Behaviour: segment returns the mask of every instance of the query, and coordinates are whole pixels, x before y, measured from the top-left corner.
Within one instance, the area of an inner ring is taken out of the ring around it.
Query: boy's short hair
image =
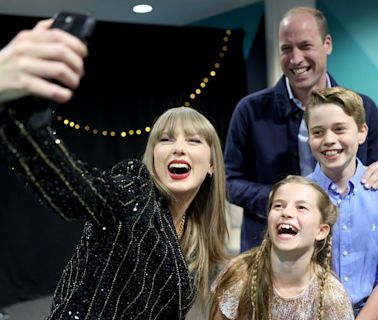
[[[306,122],[307,128],[311,110],[320,105],[327,104],[335,104],[341,107],[345,114],[352,117],[357,125],[359,130],[365,122],[365,111],[363,106],[363,102],[362,98],[358,94],[353,91],[339,86],[335,86],[337,87],[333,87],[320,90],[315,90],[311,92],[307,105],[306,105],[304,117]]]

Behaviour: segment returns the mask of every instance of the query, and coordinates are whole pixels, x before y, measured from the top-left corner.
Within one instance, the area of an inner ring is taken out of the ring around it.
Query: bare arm
[[[378,286],[376,286],[367,301],[365,305],[360,312],[356,319],[357,320],[378,320],[378,311],[377,313],[378,307]]]

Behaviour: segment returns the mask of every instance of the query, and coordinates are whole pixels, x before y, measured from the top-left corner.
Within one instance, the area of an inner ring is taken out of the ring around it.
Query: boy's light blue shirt
[[[356,303],[369,296],[378,280],[378,192],[374,190],[364,188],[360,181],[366,168],[357,158],[357,166],[356,173],[349,182],[348,190],[346,195],[342,196],[337,192],[337,187],[321,170],[318,162],[313,173],[307,176],[312,180],[320,185],[329,195],[333,203],[339,207],[340,213],[338,220],[333,229],[333,268],[335,272],[351,297],[352,303]]]

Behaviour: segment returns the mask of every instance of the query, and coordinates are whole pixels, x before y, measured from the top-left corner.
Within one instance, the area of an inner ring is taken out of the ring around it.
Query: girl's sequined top
[[[193,279],[188,270],[167,204],[155,187],[144,164],[136,160],[122,162],[114,167],[109,173],[100,172],[73,158],[61,141],[50,128],[34,130],[27,124],[30,116],[18,116],[14,110],[7,109],[0,112],[0,148],[1,158],[22,174],[41,199],[65,220],[82,219],[86,221],[81,239],[73,256],[65,268],[56,290],[51,313],[48,319],[78,319],[82,320],[123,319],[184,319],[195,298],[196,292]]]
[[[320,291],[318,279],[316,275],[314,275],[308,285],[302,293],[295,297],[291,298],[283,298],[274,288],[271,307],[271,320],[309,320],[317,319],[317,306],[320,295]],[[333,274],[329,274],[325,290],[324,303],[324,309],[323,320],[353,320],[354,316],[351,303],[347,293],[338,279]],[[234,320],[238,319],[239,298],[242,292],[244,285],[244,280],[240,280],[228,289],[224,290],[218,301],[218,305],[219,309],[226,319]],[[213,283],[211,289],[214,293],[220,281],[227,271],[238,258],[234,258],[221,272]]]

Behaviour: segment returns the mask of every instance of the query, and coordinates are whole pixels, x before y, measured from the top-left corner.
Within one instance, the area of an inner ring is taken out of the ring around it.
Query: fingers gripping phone
[[[86,44],[88,44],[88,41],[92,34],[96,25],[96,21],[93,17],[89,15],[70,12],[59,12],[53,16],[54,21],[51,28],[58,28],[63,30],[77,37],[81,40]]]
[[[55,14],[53,18],[54,20],[51,28],[59,28],[77,37],[87,45],[96,25],[96,21],[93,17],[88,15],[69,12],[60,12]],[[51,122],[52,116],[52,110],[56,108],[56,104],[44,99],[33,97],[24,97],[21,104],[27,109],[33,107],[34,113],[30,115],[26,121],[27,125],[33,129],[37,129]],[[55,81],[57,84],[62,85],[59,81]],[[17,103],[19,103],[20,99]]]

